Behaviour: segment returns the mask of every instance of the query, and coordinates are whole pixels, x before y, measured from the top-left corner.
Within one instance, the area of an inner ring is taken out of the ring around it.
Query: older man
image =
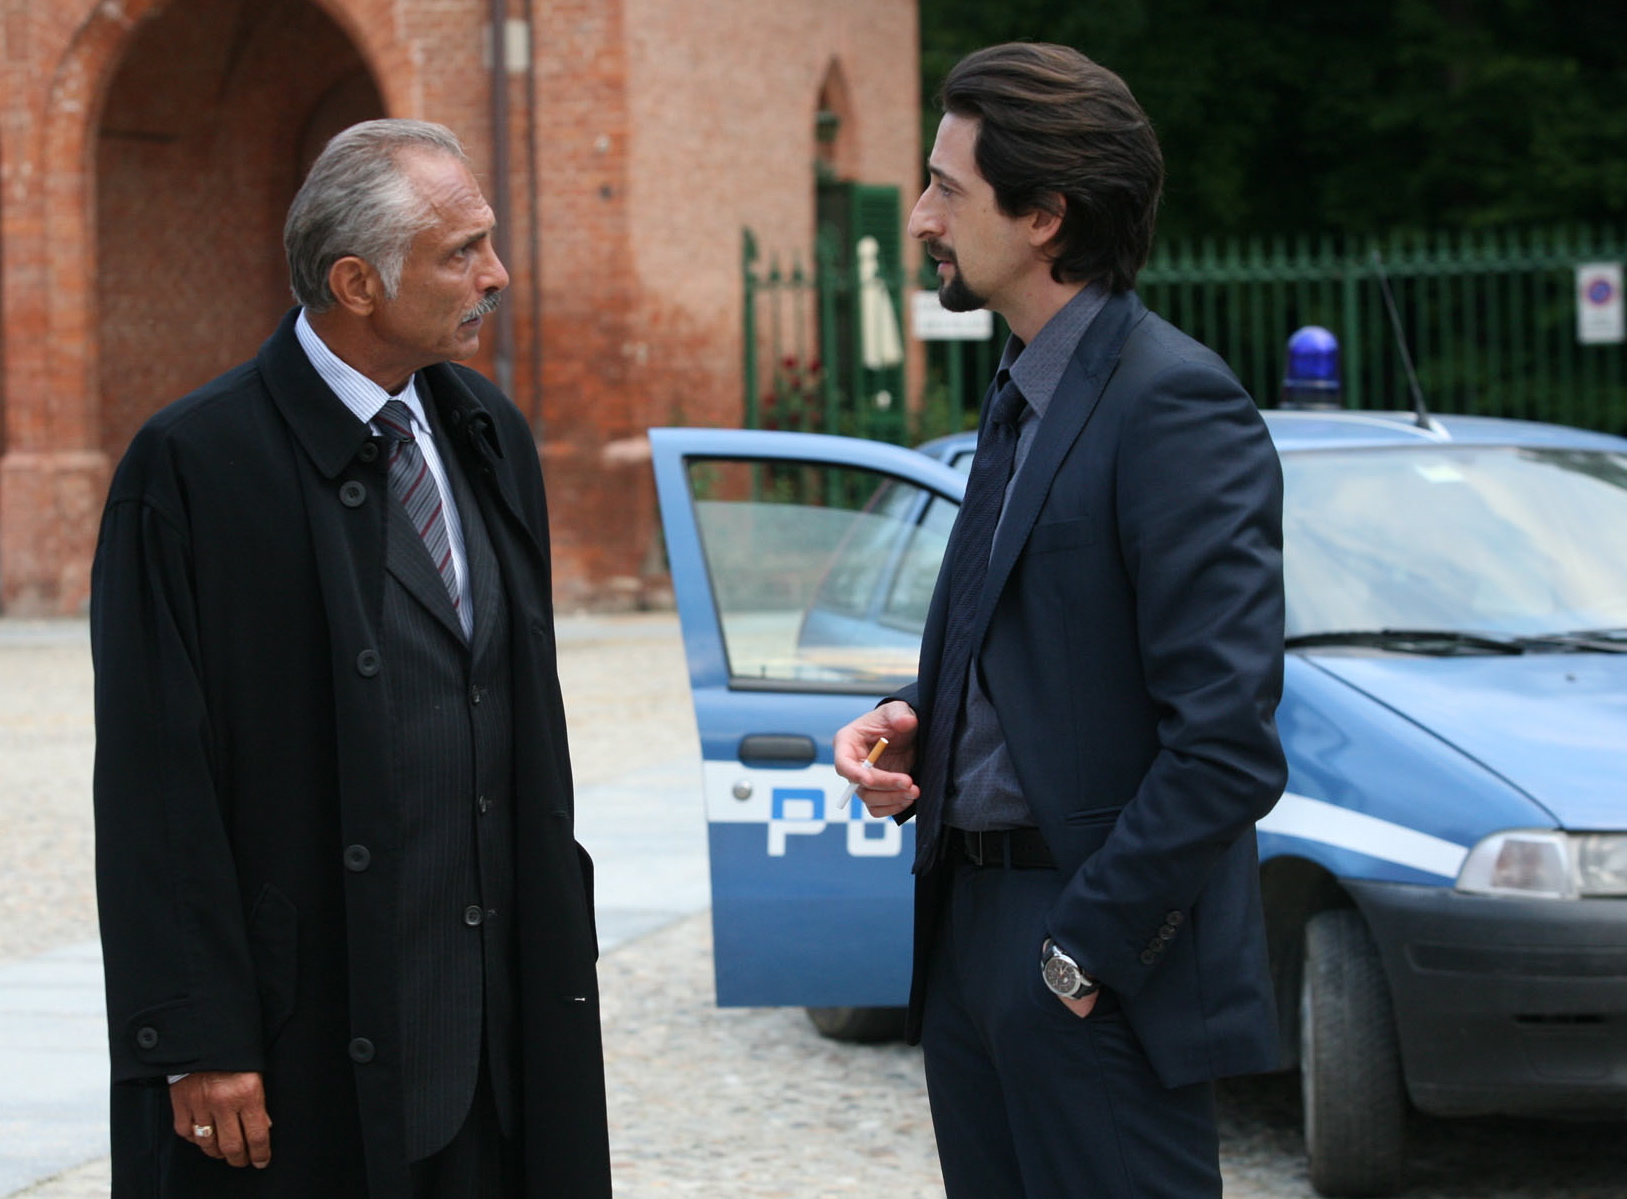
[[[605,1196],[610,1194],[589,861],[573,840],[571,781],[553,641],[546,511],[534,442],[522,414],[480,375],[448,362],[469,357],[508,277],[491,244],[494,219],[454,135],[422,121],[372,121],[339,134],[316,162],[289,213],[285,238],[297,307],[252,360],[158,413],[135,438],[112,483],[95,564],[92,617],[97,679],[96,807],[99,887],[112,1059],[115,1196]]]

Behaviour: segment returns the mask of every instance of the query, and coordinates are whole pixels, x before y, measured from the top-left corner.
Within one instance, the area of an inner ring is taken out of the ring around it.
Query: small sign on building
[[[915,338],[922,340],[986,340],[993,335],[993,314],[986,309],[963,312],[952,312],[943,307],[935,290],[917,290],[911,293],[912,328]]]
[[[1621,263],[1586,263],[1576,267],[1577,325],[1577,339],[1580,344],[1597,344],[1620,343],[1627,339],[1627,324],[1624,320],[1623,297],[1623,269]]]

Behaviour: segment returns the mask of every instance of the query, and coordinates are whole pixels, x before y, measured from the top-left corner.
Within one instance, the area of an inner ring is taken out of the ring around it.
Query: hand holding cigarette
[[[920,793],[911,775],[914,764],[918,718],[913,708],[904,700],[890,700],[866,712],[837,731],[833,737],[833,762],[840,777],[853,783],[839,801],[844,809],[861,789],[865,807],[872,817],[905,817]]]
[[[873,766],[890,743],[886,737],[879,737],[865,759],[865,766]],[[859,783],[854,781],[846,788],[838,805],[838,810],[845,810],[847,806],[856,793]]]

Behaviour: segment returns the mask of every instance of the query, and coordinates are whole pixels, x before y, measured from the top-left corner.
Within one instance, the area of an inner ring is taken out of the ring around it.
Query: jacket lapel
[[[389,508],[386,524],[386,568],[402,587],[452,632],[459,642],[464,640],[463,631],[443,578],[399,501],[392,495],[388,499]]]
[[[256,358],[257,368],[278,409],[300,445],[325,479],[334,479],[349,465],[371,434],[366,424],[355,417],[325,384],[300,345],[294,329],[299,310],[295,307],[286,314],[275,333],[263,344]]]
[[[1119,360],[1126,338],[1148,311],[1132,291],[1111,296],[1084,335],[1058,385],[1007,502],[991,556],[989,568],[979,600],[974,635],[980,640],[1006,583],[1050,491],[1055,475],[1087,424]]]
[[[483,503],[494,493],[501,504],[505,517],[523,533],[530,552],[539,560],[546,562],[546,556],[526,520],[489,413],[448,363],[424,368],[419,379],[427,384],[426,404],[432,401],[447,432],[448,453],[456,453],[467,472],[467,481]],[[496,536],[488,523],[488,535]]]
[[[496,623],[495,614],[499,608],[497,591],[503,584],[489,539],[481,505],[467,477],[460,458],[443,435],[444,421],[433,416],[439,443],[447,446],[443,459],[458,510],[463,533],[470,599],[473,609],[472,657],[478,659],[491,641]]]

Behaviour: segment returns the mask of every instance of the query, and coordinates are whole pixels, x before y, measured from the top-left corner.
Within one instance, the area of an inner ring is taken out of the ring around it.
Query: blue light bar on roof
[[[1309,325],[1296,330],[1287,340],[1287,362],[1278,407],[1293,409],[1336,409],[1343,406],[1342,386],[1340,380],[1338,337],[1322,326]]]

